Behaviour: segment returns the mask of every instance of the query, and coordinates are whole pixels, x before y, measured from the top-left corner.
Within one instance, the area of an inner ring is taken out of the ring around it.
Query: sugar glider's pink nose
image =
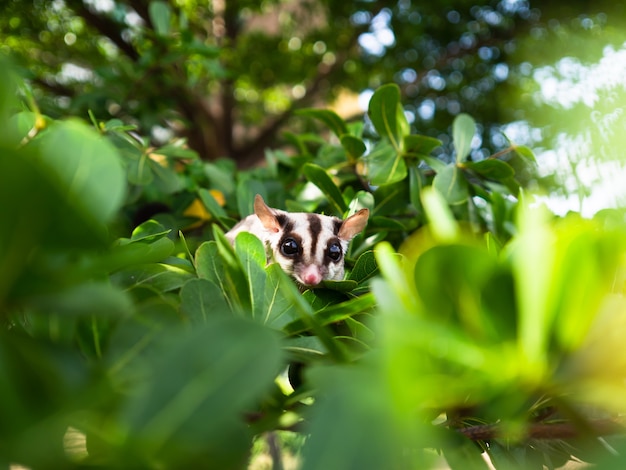
[[[299,276],[304,285],[314,286],[320,283],[323,279],[323,277],[318,266],[313,265],[305,267],[302,271]]]

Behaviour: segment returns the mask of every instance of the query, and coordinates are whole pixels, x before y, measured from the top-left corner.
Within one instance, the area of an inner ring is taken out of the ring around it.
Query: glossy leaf
[[[370,100],[368,108],[368,113],[373,125],[380,136],[388,139],[394,149],[398,152],[400,151],[404,137],[408,132],[408,124],[402,110],[400,102],[400,91],[398,86],[394,84],[388,84],[380,87],[375,91]]]
[[[291,300],[289,296],[285,294],[285,290],[292,287],[284,284],[293,282],[286,277],[282,269],[278,264],[274,263],[266,267],[267,277],[264,296],[265,300],[265,305],[264,316],[257,319],[267,326],[280,330],[286,325],[295,320],[298,316],[297,308]]]
[[[325,195],[332,208],[335,215],[342,217],[344,213],[349,209],[339,189],[325,170],[321,167],[317,165],[308,163],[303,168],[303,172],[307,179],[309,181],[317,186]]]
[[[242,232],[237,235],[235,242],[235,252],[242,266],[247,286],[251,309],[250,314],[254,319],[262,322],[266,321],[265,287],[266,279],[265,267],[266,263],[266,255],[265,248],[261,240],[251,233],[246,232]]]
[[[407,174],[406,164],[401,154],[397,152],[393,146],[386,142],[379,142],[376,146],[366,157],[367,163],[368,174],[371,184],[375,186],[392,184],[400,181],[406,178]]]
[[[374,307],[375,303],[375,298],[371,295],[364,295],[319,310],[316,315],[316,322],[320,325],[324,326],[344,320],[351,317],[368,311]],[[305,321],[298,319],[288,324],[283,330],[288,334],[293,335],[300,334],[307,331],[312,331],[310,325]]]
[[[353,280],[360,284],[363,282],[378,274],[378,268],[375,257],[374,251],[369,250],[360,255],[348,277],[349,280]]]
[[[151,242],[168,235],[172,231],[169,229],[165,229],[162,225],[157,222],[153,220],[148,220],[135,228],[132,233],[131,237],[131,241],[136,242],[138,241]]]

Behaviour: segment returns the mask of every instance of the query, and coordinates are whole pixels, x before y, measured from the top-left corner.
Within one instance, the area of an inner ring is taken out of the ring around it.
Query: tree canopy
[[[140,132],[161,144],[172,135],[188,137],[189,145],[204,159],[233,158],[241,168],[261,161],[265,149],[284,141],[283,131],[301,129],[301,122],[291,119],[296,109],[333,102],[340,108],[347,98],[393,81],[401,86],[404,106],[415,129],[434,137],[445,137],[453,118],[462,111],[480,117],[484,155],[505,147],[500,125],[531,118],[542,128],[557,116],[548,107],[535,114],[537,84],[532,75],[533,68],[551,64],[563,56],[578,58],[584,65],[598,60],[607,44],[620,46],[623,6],[612,2],[492,0],[485,1],[393,2],[276,1],[178,2],[60,0],[55,2],[12,0],[4,1],[0,29],[3,46],[19,61],[43,111],[50,116],[76,115],[86,117],[89,110],[101,120],[116,118],[137,125]],[[345,108],[344,118],[354,113],[354,105]]]

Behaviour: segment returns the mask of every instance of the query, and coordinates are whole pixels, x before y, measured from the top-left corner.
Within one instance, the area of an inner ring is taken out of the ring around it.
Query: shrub
[[[301,111],[301,118],[319,120],[330,134],[290,136],[295,155],[268,149],[265,167],[239,172],[229,160],[204,163],[180,141],[153,149],[121,122],[53,121],[34,109],[15,113],[8,77],[4,82],[0,163],[0,397],[0,454],[3,464],[17,463],[31,467],[245,468],[256,436],[288,429],[307,437],[302,447],[302,468],[428,468],[440,451],[453,468],[488,468],[480,453],[485,451],[496,468],[554,468],[574,456],[614,465],[616,457],[595,438],[620,431],[626,365],[620,342],[625,328],[623,313],[624,220],[620,211],[606,211],[587,221],[574,213],[558,219],[532,200],[526,189],[532,185],[534,161],[530,150],[516,146],[479,162],[469,159],[476,124],[470,116],[459,115],[451,132],[457,154],[451,162],[437,156],[438,140],[410,133],[394,84],[380,87],[370,101],[370,124],[346,123],[331,111],[315,109]],[[346,279],[301,292],[275,264],[266,265],[264,247],[256,237],[241,233],[233,249],[223,233],[252,210],[253,196],[259,192],[272,206],[344,216],[365,206],[372,212],[368,228],[352,242]]]

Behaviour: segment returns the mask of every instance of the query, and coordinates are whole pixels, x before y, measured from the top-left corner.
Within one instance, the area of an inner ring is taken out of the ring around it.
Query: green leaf
[[[308,181],[316,185],[326,196],[335,214],[340,217],[349,209],[339,189],[332,180],[332,179],[322,167],[308,162],[303,168],[303,172]]]
[[[211,193],[207,190],[203,188],[199,188],[198,193],[199,197],[209,213],[216,219],[226,218],[228,216],[224,210],[218,203]]]
[[[251,178],[239,178],[236,189],[238,210],[240,217],[243,218],[255,212],[253,208],[255,195],[259,194],[265,198],[267,198],[267,191],[264,184],[259,180]]]
[[[174,243],[168,238],[164,237],[162,238],[156,238],[149,243],[142,241],[134,241],[129,243],[128,239],[123,239],[118,241],[119,244],[113,246],[105,258],[101,262],[105,271],[110,272],[133,265],[141,264],[156,263],[162,261],[174,251]]]
[[[27,302],[28,306],[44,312],[50,312],[61,313],[65,315],[81,315],[114,316],[129,315],[134,309],[128,295],[107,283],[86,282],[66,289],[37,296],[31,295]]]
[[[332,110],[308,108],[306,109],[297,110],[296,114],[310,117],[318,120],[322,122],[338,137],[341,137],[349,132],[348,131],[345,121]]]
[[[444,170],[447,165],[446,163],[439,159],[434,157],[423,157],[423,159],[435,172],[439,172]]]
[[[175,193],[183,188],[183,181],[179,174],[168,163],[164,165],[150,158],[147,158],[147,163],[153,175],[153,184],[157,187],[160,192],[167,194],[171,194]]]
[[[207,279],[217,285],[224,296],[227,300],[232,310],[233,307],[227,294],[227,279],[225,262],[218,252],[217,243],[214,241],[209,241],[201,244],[196,251],[195,256],[195,263],[198,277],[202,279]]]
[[[518,155],[527,160],[533,163],[537,162],[536,161],[536,158],[533,151],[529,148],[525,146],[515,146],[515,151]]]
[[[250,313],[255,320],[265,322],[266,318],[265,291],[266,275],[265,271],[266,259],[265,247],[259,238],[252,234],[247,232],[242,232],[237,235],[235,242],[235,251],[240,261],[246,280],[251,309]]]
[[[319,325],[326,326],[369,311],[376,305],[376,298],[371,294],[366,294],[361,296],[350,299],[341,303],[332,305],[321,310],[316,313],[315,318]],[[288,334],[293,335],[300,334],[307,331],[311,331],[310,325],[305,321],[298,319],[288,324],[283,330]],[[357,285],[354,282],[352,284]]]
[[[212,316],[231,312],[230,308],[220,288],[212,281],[205,279],[192,279],[183,284],[180,294],[181,303],[180,306],[181,313],[188,317],[193,324],[206,323],[207,319]]]
[[[155,150],[154,153],[166,156],[174,159],[195,160],[199,158],[197,152],[183,146],[184,141],[166,145]]]
[[[165,229],[162,225],[157,222],[153,220],[148,220],[135,228],[132,233],[131,237],[131,241],[136,242],[138,241],[151,242],[168,235],[171,231],[171,229]]]
[[[407,174],[407,170],[405,162],[401,155],[393,146],[386,142],[380,141],[366,157],[368,174],[371,184],[375,186],[386,185],[398,182],[406,178]]]
[[[313,470],[337,468],[346,469],[418,469],[435,468],[423,460],[424,452],[405,452],[417,438],[414,425],[409,433],[400,425],[397,417],[400,413],[395,406],[394,395],[390,394],[386,387],[387,383],[376,371],[359,364],[341,367],[315,367],[308,375],[309,379],[324,399],[315,402],[315,412],[310,421],[308,429],[310,433],[303,450],[303,461],[302,470]]]
[[[298,314],[295,305],[285,293],[285,289],[293,287],[290,279],[286,277],[281,267],[276,262],[266,267],[267,278],[265,284],[265,310],[263,318],[256,318],[266,325],[279,330],[297,318]],[[289,283],[290,285],[285,287],[283,283]]]
[[[449,206],[441,193],[431,186],[426,188],[422,191],[422,204],[426,213],[429,224],[430,231],[435,239],[445,243],[456,241],[459,237],[460,233],[459,226]]]
[[[422,172],[416,165],[411,165],[408,170],[409,170],[409,188],[410,200],[414,208],[421,212],[422,208],[421,196],[421,192],[423,188],[426,184],[426,179]]]
[[[456,205],[464,203],[467,199],[469,195],[467,182],[461,170],[453,163],[448,165],[441,171],[437,172],[437,173],[433,180],[433,186],[446,200],[451,205]]]
[[[159,292],[166,292],[173,291],[180,288],[185,282],[194,277],[194,275],[184,269],[164,263],[158,263],[154,264],[137,265],[120,270],[111,276],[111,281],[120,286],[127,288],[131,288],[144,285],[148,285],[153,287]]]
[[[464,162],[470,153],[472,141],[476,132],[476,124],[473,118],[466,114],[462,113],[457,115],[453,123],[453,140],[456,151],[456,163]]]
[[[346,152],[348,157],[348,161],[355,161],[365,153],[366,147],[363,141],[357,137],[347,134],[341,136],[340,140],[342,146]]]
[[[363,253],[357,260],[354,267],[350,273],[347,279],[355,281],[359,284],[378,274],[378,267],[373,249]]]
[[[154,179],[154,175],[151,168],[147,154],[143,153],[136,149],[124,150],[124,152],[126,163],[127,176],[129,183],[142,186],[150,184]]]
[[[8,121],[7,124],[6,134],[9,146],[18,147],[21,142],[28,136],[35,127],[37,116],[35,113],[28,111],[24,111],[13,115]]]
[[[453,431],[449,431],[447,444],[442,453],[445,458],[446,462],[451,470],[488,470],[491,468],[481,456],[482,449],[470,440]]]
[[[252,437],[252,432],[242,419],[269,391],[280,368],[282,355],[278,338],[274,332],[255,323],[228,316],[214,316],[207,319],[206,324],[190,329],[168,329],[157,337],[153,349],[145,357],[141,370],[144,378],[127,397],[121,409],[120,425],[127,430],[125,447],[134,450],[138,456],[149,455],[151,461],[156,458],[169,468],[193,465],[192,462],[209,462],[217,468],[240,468],[247,458],[246,450]]]
[[[160,36],[165,36],[169,33],[170,27],[171,12],[170,7],[166,2],[154,0],[149,3],[149,16],[155,31]]]
[[[432,137],[414,134],[404,136],[404,151],[406,155],[417,156],[427,156],[431,154],[433,150],[441,146],[442,142],[438,139]]]
[[[328,281],[323,281],[322,285],[324,288],[338,292],[343,292],[345,293],[350,292],[355,289],[359,285],[355,281],[349,280],[344,280],[336,281],[326,280]]]
[[[463,164],[464,167],[469,169],[486,178],[494,180],[504,180],[513,176],[514,176],[515,172],[513,168],[504,161],[493,159],[489,159],[476,162],[467,162]]]
[[[395,150],[400,152],[404,136],[408,133],[408,123],[404,115],[400,101],[400,88],[395,84],[387,84],[378,88],[372,96],[369,103],[368,112],[373,125],[380,136],[388,139]]]
[[[77,120],[54,122],[45,133],[35,142],[39,152],[39,162],[45,169],[48,176],[66,198],[68,202],[77,208],[86,218],[103,223],[108,222],[121,206],[125,193],[126,183],[118,152],[113,145],[90,127]]]
[[[420,255],[415,266],[415,285],[424,304],[425,315],[433,315],[438,322],[443,322],[464,331],[466,335],[484,343],[491,342],[498,344],[515,338],[516,326],[516,312],[512,276],[499,266],[495,259],[483,248],[452,244],[433,247]]]

